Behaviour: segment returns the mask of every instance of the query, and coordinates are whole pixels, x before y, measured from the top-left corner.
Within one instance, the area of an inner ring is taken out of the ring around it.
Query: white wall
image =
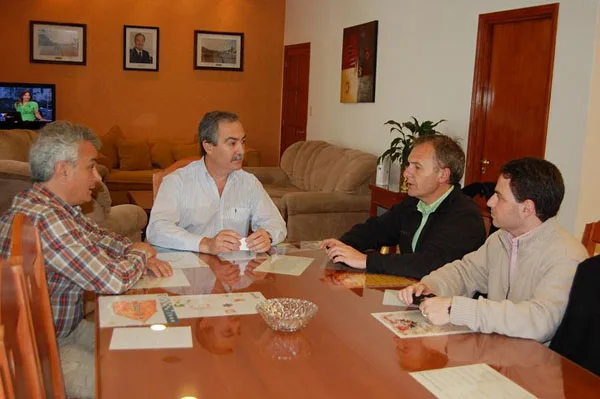
[[[336,144],[360,149],[379,155],[388,147],[391,137],[383,123],[389,119],[404,121],[413,115],[420,119],[447,119],[441,130],[445,133],[461,137],[464,149],[467,145],[478,14],[549,3],[544,1],[528,0],[286,0],[285,45],[311,41],[311,67],[309,100],[308,139],[322,139]],[[560,3],[552,95],[548,132],[546,156],[562,170],[567,188],[567,194],[558,219],[567,229],[579,235],[590,211],[587,205],[578,212],[578,205],[582,206],[582,165],[584,148],[600,128],[600,121],[589,121],[590,85],[592,73],[599,0],[564,1]],[[342,28],[371,21],[379,20],[377,64],[376,103],[344,104],[339,102]],[[600,103],[600,80],[596,86]],[[600,183],[592,182],[598,192]],[[590,163],[598,162],[596,157],[591,157]]]

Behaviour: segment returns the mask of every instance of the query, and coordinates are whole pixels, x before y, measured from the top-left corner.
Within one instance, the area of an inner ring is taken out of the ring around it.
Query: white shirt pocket
[[[231,229],[236,231],[244,237],[248,235],[249,228],[250,224],[251,210],[250,208],[242,207],[233,207],[225,210],[223,217],[223,223],[225,229]]]

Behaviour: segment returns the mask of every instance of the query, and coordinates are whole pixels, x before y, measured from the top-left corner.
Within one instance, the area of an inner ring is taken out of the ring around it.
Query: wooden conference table
[[[330,263],[321,251],[301,251],[290,255],[314,257],[313,263],[298,277],[284,275],[252,273],[252,263],[241,277],[239,267],[212,256],[201,255],[211,268],[183,269],[192,286],[186,288],[137,290],[132,294],[167,292],[177,295],[220,293],[233,289],[242,292],[260,291],[266,298],[293,297],[311,300],[319,306],[319,311],[304,330],[296,333],[278,333],[271,330],[258,314],[200,319],[181,319],[176,325],[192,327],[193,348],[183,349],[109,351],[112,328],[97,328],[96,369],[98,398],[244,398],[433,398],[432,394],[410,376],[409,372],[485,362],[539,398],[593,398],[600,392],[600,378],[534,341],[506,337],[494,334],[467,334],[422,338],[399,339],[372,316],[372,312],[393,311],[401,308],[382,305],[383,288],[347,288],[340,284],[350,269],[342,270]]]

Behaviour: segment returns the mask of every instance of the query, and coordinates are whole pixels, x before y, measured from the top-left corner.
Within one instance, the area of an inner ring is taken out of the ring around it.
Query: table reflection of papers
[[[255,271],[260,272],[282,274],[297,276],[301,275],[308,266],[315,260],[312,258],[284,255],[273,255],[256,268]]]
[[[257,258],[257,254],[251,251],[247,250],[241,251],[235,251],[224,253],[219,253],[218,256],[221,260],[232,262],[239,262],[248,261]]]
[[[177,251],[172,252],[163,252],[157,253],[157,258],[161,260],[169,263],[173,269],[197,268],[198,267],[210,267],[207,263],[200,259],[196,253],[191,252]]]
[[[475,364],[469,365],[409,373],[410,375],[418,381],[439,399],[452,399],[456,398],[467,399],[477,399],[481,398],[500,399],[505,398],[528,399],[536,397],[486,364]]]

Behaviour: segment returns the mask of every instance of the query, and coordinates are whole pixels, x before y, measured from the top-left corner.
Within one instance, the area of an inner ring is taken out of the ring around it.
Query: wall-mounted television
[[[20,97],[26,90],[31,92],[32,96],[31,101],[35,101],[38,105],[38,109],[43,119],[50,121],[56,121],[56,88],[54,84],[29,83],[13,82],[0,82],[0,113],[7,113],[16,111],[15,104]]]

